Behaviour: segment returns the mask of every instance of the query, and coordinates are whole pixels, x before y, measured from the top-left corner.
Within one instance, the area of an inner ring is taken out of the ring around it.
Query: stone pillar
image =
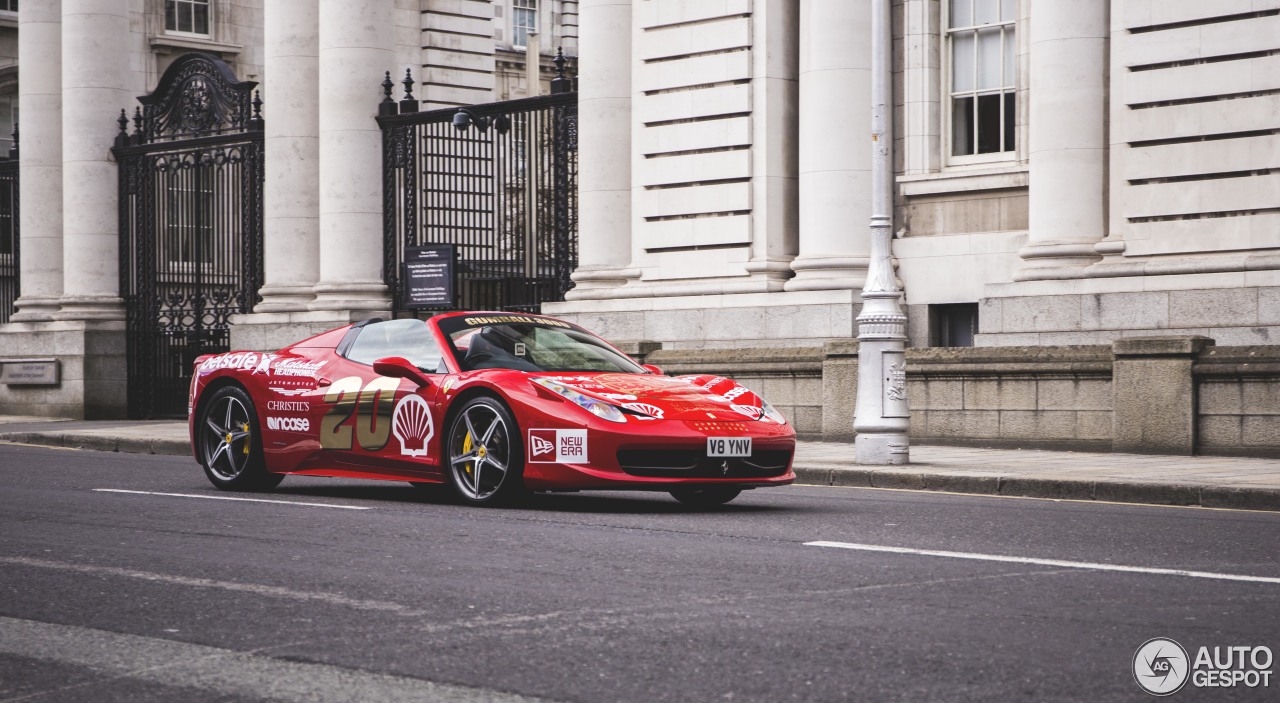
[[[799,117],[799,255],[790,265],[796,276],[785,284],[785,290],[860,289],[865,281],[870,249],[869,232],[863,225],[870,217],[871,184],[870,179],[871,148],[866,136],[870,132],[871,52],[870,3],[833,0],[800,0]]]
[[[347,0],[321,0],[319,14],[319,193],[320,281],[314,288],[317,297],[309,306],[310,310],[341,312],[340,317],[358,318],[389,310],[391,305],[383,278],[381,133],[375,118],[381,94],[380,81],[386,71],[401,72],[395,64],[395,0],[370,0],[358,3]]]
[[[1150,337],[1122,338],[1112,343],[1115,359],[1113,370],[1113,450],[1123,452],[1190,455],[1194,453],[1197,418],[1196,388],[1192,368],[1195,358],[1215,340],[1201,336],[1182,337]]]
[[[264,6],[265,79],[263,88],[269,103],[265,125],[264,244],[265,281],[260,290],[263,300],[255,308],[255,312],[302,312],[313,298],[319,270],[319,168],[319,101],[316,89],[318,70],[318,9],[314,0],[273,0]]]
[[[1100,259],[1093,246],[1105,236],[1107,143],[1106,132],[1108,3],[1102,0],[1037,0],[1030,24],[1030,179],[1028,244],[1018,253],[1024,261],[1014,280],[1036,280],[1082,277],[1082,268]]]
[[[632,246],[631,160],[632,148],[632,0],[581,0],[579,7],[581,61],[579,68],[579,267],[571,276],[577,286],[565,295],[568,300],[609,297],[608,291],[639,275],[629,268]]]
[[[25,5],[19,16],[18,46],[20,75],[18,89],[21,149],[20,169],[20,266],[21,296],[16,302],[17,311],[11,318],[13,322],[51,320],[57,311],[63,288],[63,208],[61,32],[61,0]]]
[[[62,0],[62,131],[63,265],[63,294],[58,320],[116,320],[124,318],[122,300],[119,295],[118,220],[118,170],[109,153],[118,127],[113,118],[115,112],[132,104],[135,97],[129,78],[132,62],[130,51],[129,0]]]
[[[752,135],[751,164],[752,186],[752,242],[750,259],[743,267],[755,281],[761,282],[763,291],[780,291],[792,276],[791,264],[798,248],[798,200],[797,143],[798,137],[799,9],[794,0],[754,0],[752,4]]]

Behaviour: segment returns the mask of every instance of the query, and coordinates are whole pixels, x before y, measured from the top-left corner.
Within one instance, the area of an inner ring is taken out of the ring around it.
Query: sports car
[[[698,505],[724,504],[746,489],[793,483],[794,431],[783,416],[752,391],[727,378],[712,375],[666,376],[656,366],[641,366],[601,338],[572,323],[540,315],[497,312],[449,312],[425,319],[368,320],[325,332],[272,353],[237,351],[196,358],[188,409],[193,454],[215,487],[230,490],[269,490],[289,474],[407,481],[417,486],[447,483],[465,503],[498,504],[527,492],[609,489],[666,491],[682,502]]]

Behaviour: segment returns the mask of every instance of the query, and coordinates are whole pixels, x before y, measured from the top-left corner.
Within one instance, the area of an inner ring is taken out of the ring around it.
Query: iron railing
[[[390,73],[383,82],[385,95],[378,120],[383,133],[384,215],[384,276],[399,312],[406,308],[402,277],[405,247],[453,243],[457,256],[455,307],[462,309],[538,311],[543,302],[562,300],[577,262],[577,96],[564,72],[564,57],[560,55],[552,95],[418,113],[418,103],[412,96],[413,79],[406,71],[404,100],[393,102]]]
[[[16,301],[20,294],[20,264],[19,191],[19,164],[15,148],[8,159],[0,159],[0,324],[7,323],[14,311]]]
[[[255,82],[238,81],[225,63],[209,54],[187,54],[174,62],[151,95],[140,97],[132,135],[123,110],[119,119],[120,131],[113,150],[119,163],[119,192],[121,288],[127,311],[128,401],[131,418],[179,416],[187,413],[187,392],[196,356],[229,350],[230,315],[252,311],[263,276],[262,243],[263,140],[261,102],[254,93]]]

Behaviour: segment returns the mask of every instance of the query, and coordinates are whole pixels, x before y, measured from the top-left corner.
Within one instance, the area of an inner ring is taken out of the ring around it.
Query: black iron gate
[[[18,135],[16,125],[13,134],[13,146],[7,159],[0,158],[0,324],[8,322],[14,310],[15,303],[20,294],[19,245],[19,169],[17,139]]]
[[[187,54],[176,60],[164,74],[154,92],[138,99],[142,106],[134,110],[132,135],[124,110],[119,117],[120,131],[113,150],[119,163],[121,286],[127,309],[128,403],[131,418],[185,416],[193,360],[199,355],[229,350],[229,316],[251,311],[262,277],[262,213],[263,153],[261,103],[254,92],[255,82],[238,81],[226,63],[209,54]]]
[[[460,309],[539,311],[542,302],[562,300],[577,262],[577,96],[564,72],[564,56],[557,56],[557,77],[548,96],[422,112],[411,93],[413,79],[405,72],[405,97],[398,104],[390,98],[394,86],[388,73],[378,120],[383,134],[384,242],[384,276],[399,309],[406,308],[402,269],[406,247],[452,243],[457,251],[456,304]]]

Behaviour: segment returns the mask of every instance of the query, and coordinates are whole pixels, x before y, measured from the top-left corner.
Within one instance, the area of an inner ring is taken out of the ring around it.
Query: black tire
[[[262,447],[261,434],[252,400],[244,390],[237,386],[226,386],[216,391],[202,407],[195,430],[198,455],[207,477],[214,486],[222,490],[245,491],[265,491],[276,487],[285,476],[267,472]]]
[[[487,396],[478,396],[466,402],[452,419],[445,440],[445,472],[454,491],[464,503],[472,505],[492,505],[508,503],[525,494],[522,477],[524,464],[522,436],[513,416],[502,402]]]
[[[733,500],[741,493],[742,489],[734,487],[712,486],[692,487],[676,489],[669,492],[678,501],[684,504],[697,507],[712,507],[725,504]]]

